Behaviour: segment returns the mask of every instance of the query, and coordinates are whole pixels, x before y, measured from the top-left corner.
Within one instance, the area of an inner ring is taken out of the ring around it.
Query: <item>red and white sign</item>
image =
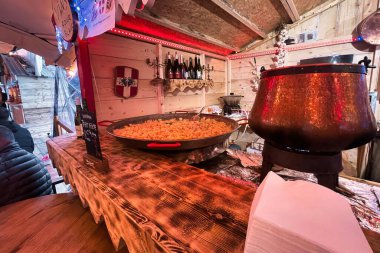
[[[115,92],[117,96],[125,98],[128,98],[136,96],[138,91],[138,83],[139,71],[136,69],[128,67],[122,66],[117,66],[116,69],[116,75]]]

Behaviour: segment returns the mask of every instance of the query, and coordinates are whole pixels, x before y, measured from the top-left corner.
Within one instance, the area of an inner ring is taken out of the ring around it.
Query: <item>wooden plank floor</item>
[[[30,253],[34,252],[38,253],[43,252],[115,252],[115,251],[104,224],[97,225],[88,209],[83,208],[82,204],[78,197],[71,194],[60,194],[56,195],[51,195],[30,199],[4,206],[0,208],[0,252],[26,252]],[[129,252],[125,249],[118,252]]]

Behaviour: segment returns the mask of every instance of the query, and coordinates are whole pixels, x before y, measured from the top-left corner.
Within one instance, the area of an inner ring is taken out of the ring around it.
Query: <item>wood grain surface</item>
[[[58,137],[48,141],[49,154],[55,165],[61,172],[67,182],[70,182],[84,203],[88,205],[97,222],[104,220],[106,224],[115,247],[121,246],[124,241],[130,252],[242,252],[244,245],[250,206],[256,189],[245,185],[241,185],[224,178],[185,164],[171,161],[166,157],[127,148],[108,135],[101,135],[102,151],[108,158],[110,166],[109,171],[105,172],[91,170],[82,164],[82,157],[85,152],[84,143],[73,135]]]
[[[110,164],[110,171],[96,171],[85,167],[82,163],[82,157],[85,152],[84,143],[73,135],[61,136],[48,141],[49,154],[55,165],[62,173],[66,181],[71,183],[74,190],[77,191],[83,203],[89,206],[96,222],[105,221],[115,248],[119,248],[125,244],[130,252],[243,252],[250,209],[253,198],[256,190],[255,186],[243,185],[228,179],[185,164],[172,161],[165,157],[151,153],[128,148],[110,136],[102,134],[101,139],[103,153],[107,156]],[[374,251],[379,250],[374,242],[380,238],[377,233],[368,235],[372,247],[377,247]]]
[[[0,252],[34,252],[38,253],[43,252],[114,252],[114,248],[104,225],[98,226],[94,221],[89,211],[83,207],[79,198],[71,194],[61,194],[57,195],[50,195],[26,200],[8,205],[0,208]],[[120,252],[128,252],[124,250]]]

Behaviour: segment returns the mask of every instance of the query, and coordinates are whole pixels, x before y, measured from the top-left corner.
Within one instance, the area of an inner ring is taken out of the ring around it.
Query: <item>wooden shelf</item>
[[[208,80],[188,79],[165,79],[164,82],[164,87],[165,91],[170,92],[177,90],[183,91],[187,88],[195,88],[200,89],[204,87],[212,87],[213,85],[213,80]]]

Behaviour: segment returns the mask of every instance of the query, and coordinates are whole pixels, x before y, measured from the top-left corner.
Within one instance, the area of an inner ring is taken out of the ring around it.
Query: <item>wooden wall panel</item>
[[[169,96],[171,95],[165,96],[165,112],[173,112],[177,110],[190,110],[198,111],[201,106],[199,106],[203,104],[202,97],[202,96],[199,91],[199,94],[183,95]]]
[[[145,61],[146,58],[155,58],[155,45],[147,43],[118,36],[109,34],[104,34],[90,39],[89,44],[89,48],[92,55],[101,55],[118,58],[124,59]]]
[[[156,114],[158,113],[157,98],[153,98],[133,99],[123,99],[121,98],[113,100],[107,101],[96,101],[97,115],[97,121],[106,120],[119,120],[125,118],[134,117],[143,115]]]
[[[36,78],[19,76],[18,79],[23,106],[24,109],[51,108],[53,106],[54,84],[54,78]]]
[[[146,63],[146,58],[154,59],[162,52],[162,58],[165,59],[168,52],[173,56],[176,51],[178,55],[183,55],[187,61],[191,56],[194,60],[195,54],[182,51],[166,47],[162,47],[162,51],[157,50],[157,46],[152,44],[129,39],[108,34],[105,34],[90,40],[89,46],[93,76],[93,81],[98,120],[115,120],[135,116],[159,113],[160,106],[158,92],[158,87],[151,85],[151,81],[155,76],[154,68],[148,66]],[[188,89],[182,92],[164,93],[164,97],[163,104],[165,112],[180,110],[196,110],[205,105],[220,104],[219,97],[225,94],[225,63],[221,60],[206,57],[205,62],[201,63],[202,65],[208,63],[214,66],[215,71],[209,75],[215,82],[214,86],[206,89]],[[114,74],[116,66],[127,66],[135,68],[139,70],[139,88],[137,96],[133,98],[125,99],[114,96]]]
[[[335,6],[331,8],[320,14],[320,20],[323,21],[319,23],[318,28],[318,40],[320,40],[328,38],[333,38],[337,35],[336,21],[338,13],[337,12],[337,6]],[[298,32],[294,32],[294,35],[299,34]]]
[[[115,74],[115,66],[126,66],[138,69],[139,71],[139,79],[154,79],[154,69],[150,67],[146,64],[144,60],[129,59],[109,56],[91,54],[91,62],[92,68],[94,73],[93,73],[96,78],[114,78]],[[154,55],[151,56],[155,57]]]
[[[214,82],[213,85],[214,86],[208,87],[205,88],[206,93],[223,93],[224,95],[225,91],[225,82]]]
[[[97,78],[93,80],[95,88],[95,101],[108,101],[117,100],[119,97],[114,96],[114,86],[115,80],[112,78]],[[137,95],[132,99],[151,98],[155,98],[157,95],[157,88],[151,84],[151,79],[141,79],[139,80],[138,81],[138,91]]]
[[[150,82],[154,77],[154,69],[148,66],[145,62],[146,58],[154,59],[156,55],[155,51],[156,47],[155,45],[108,34],[104,34],[90,40],[89,46],[91,62],[91,66],[93,71],[93,81],[98,121],[105,120],[114,120],[143,115],[158,113],[158,106],[157,87],[153,86]],[[139,70],[139,89],[136,97],[125,99],[115,96],[114,92],[115,70],[115,66],[127,66],[135,68]]]
[[[210,73],[210,77],[214,82],[212,87],[206,87],[205,90],[205,106],[217,105],[221,107],[223,106],[223,103],[220,97],[226,95],[226,84],[227,82],[226,77],[225,66],[226,62],[223,60],[216,59],[208,57],[206,57],[205,64],[206,68],[209,64],[209,68],[214,67],[214,71]]]

